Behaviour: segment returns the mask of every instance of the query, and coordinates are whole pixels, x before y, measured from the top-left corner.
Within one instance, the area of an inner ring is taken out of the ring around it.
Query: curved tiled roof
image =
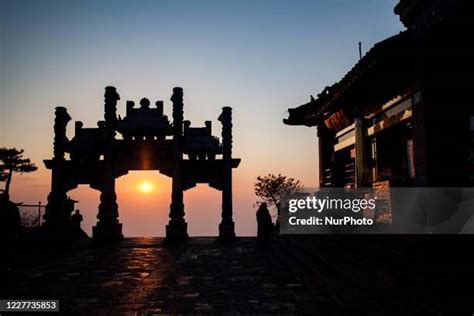
[[[331,110],[344,96],[349,91],[363,78],[370,74],[377,65],[385,64],[385,67],[397,67],[396,60],[402,58],[400,51],[404,51],[409,54],[410,39],[407,30],[375,44],[354,66],[342,79],[331,86],[327,87],[314,99],[307,103],[297,107],[288,109],[289,117],[282,121],[288,125],[297,125],[316,126],[317,122],[325,118]]]

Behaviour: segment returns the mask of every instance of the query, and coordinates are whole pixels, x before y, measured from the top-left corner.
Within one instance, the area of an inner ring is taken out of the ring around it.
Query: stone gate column
[[[183,89],[176,86],[173,90],[173,94],[170,100],[172,101],[173,105],[173,156],[172,191],[172,200],[170,206],[169,223],[166,227],[166,241],[171,242],[183,241],[188,238],[187,229],[187,224],[184,218],[183,188],[182,183],[182,168],[183,156],[181,142],[182,144],[183,122]]]
[[[51,231],[57,231],[68,228],[69,218],[66,208],[67,203],[66,186],[66,181],[64,172],[65,150],[66,142],[67,144],[66,129],[67,125],[71,118],[64,107],[56,107],[55,113],[54,130],[54,152],[52,172],[51,191],[48,196],[48,202],[44,217],[44,228]]]
[[[219,117],[219,121],[221,121],[222,125],[223,162],[223,169],[222,202],[222,219],[219,228],[219,238],[223,240],[231,240],[235,238],[235,230],[232,216],[233,212],[232,207],[232,107],[223,107],[222,113]]]
[[[106,87],[105,92],[105,114],[104,112],[105,123],[103,135],[104,143],[103,177],[102,181],[99,210],[97,217],[99,220],[93,230],[93,239],[100,241],[116,241],[123,239],[122,230],[122,225],[118,220],[118,206],[116,202],[115,181],[115,173],[114,162],[115,156],[114,149],[116,114],[116,109],[117,101],[121,98],[114,87]]]

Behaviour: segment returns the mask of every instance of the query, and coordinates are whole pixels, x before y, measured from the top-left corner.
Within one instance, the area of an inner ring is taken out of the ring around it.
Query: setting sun
[[[139,190],[143,193],[148,193],[152,191],[153,190],[153,186],[151,182],[147,181],[142,181],[139,186]]]

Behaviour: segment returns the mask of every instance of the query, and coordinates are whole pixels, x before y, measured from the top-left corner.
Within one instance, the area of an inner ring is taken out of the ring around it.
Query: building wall
[[[474,112],[474,106],[471,93],[474,70],[473,60],[474,52],[469,39],[474,37],[474,30],[472,22],[466,23],[467,19],[460,19],[461,23],[457,20],[451,20],[444,23],[440,23],[423,33],[417,32],[412,34],[417,43],[416,50],[416,61],[413,71],[412,78],[415,91],[419,91],[420,102],[414,103],[413,116],[415,159],[418,186],[471,186],[469,161],[470,141],[469,119]]]

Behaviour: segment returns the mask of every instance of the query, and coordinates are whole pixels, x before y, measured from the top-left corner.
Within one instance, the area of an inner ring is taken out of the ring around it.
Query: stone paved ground
[[[376,238],[380,245],[374,245],[374,240],[359,240],[355,237],[345,239],[324,237],[309,240],[310,251],[304,251],[309,241],[276,239],[267,247],[256,247],[254,238],[242,238],[230,245],[219,244],[212,238],[192,238],[186,245],[165,247],[161,238],[128,238],[121,243],[111,246],[92,245],[89,241],[74,245],[51,248],[36,248],[18,252],[15,257],[16,270],[8,289],[8,298],[41,298],[60,299],[60,309],[65,314],[100,314],[121,315],[171,313],[216,313],[229,312],[252,313],[277,313],[336,314],[353,311],[370,311],[427,312],[467,310],[472,307],[473,289],[458,289],[456,285],[472,280],[472,260],[446,260],[445,255],[452,256],[452,252],[438,253],[439,257],[422,255],[428,250],[410,242],[411,246],[402,252],[387,248],[390,243]]]
[[[244,312],[295,312],[298,302],[307,300],[307,292],[300,278],[292,273],[285,272],[284,267],[272,262],[271,248],[256,247],[254,238],[241,238],[231,246],[221,245],[212,238],[193,238],[185,246],[163,247],[163,240],[158,238],[129,238],[116,246],[92,246],[88,243],[57,251],[37,249],[34,254],[23,254],[23,259],[18,259],[16,276],[10,289],[10,297],[25,298],[60,298],[60,310],[65,313],[88,314],[92,313],[117,315],[165,313],[214,312],[235,311]]]

